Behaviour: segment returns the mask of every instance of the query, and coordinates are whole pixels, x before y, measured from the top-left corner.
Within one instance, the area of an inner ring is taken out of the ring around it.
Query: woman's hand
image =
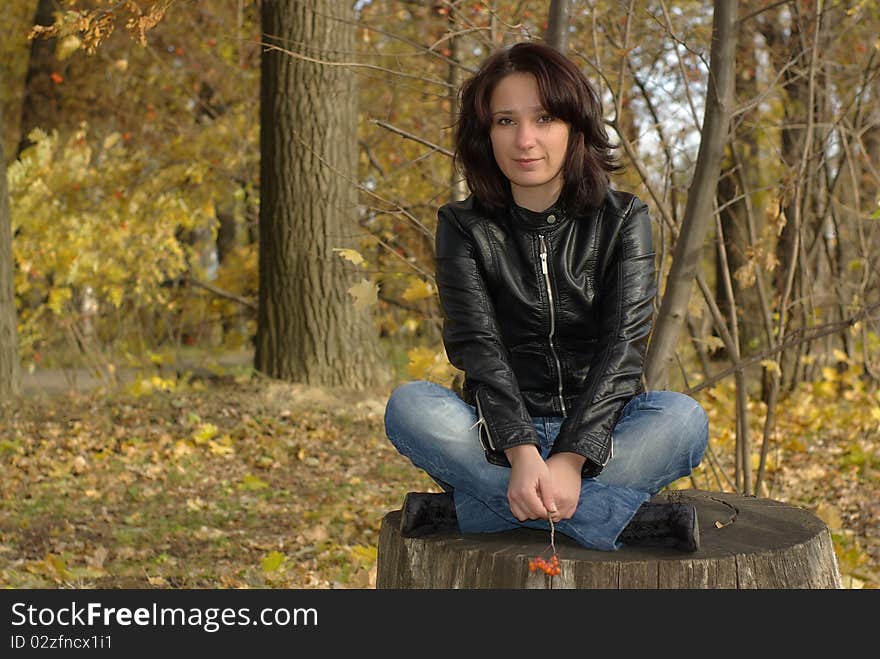
[[[558,515],[556,504],[553,497],[554,489],[551,480],[551,472],[535,446],[530,444],[509,448],[505,452],[511,464],[511,472],[507,494],[511,511],[520,522],[530,519],[547,519],[550,514],[555,522]]]
[[[569,519],[573,516],[578,505],[581,489],[581,471],[584,461],[583,456],[569,452],[562,452],[550,456],[546,462],[553,487],[552,495],[558,510],[557,515],[552,517],[554,522],[565,519]]]

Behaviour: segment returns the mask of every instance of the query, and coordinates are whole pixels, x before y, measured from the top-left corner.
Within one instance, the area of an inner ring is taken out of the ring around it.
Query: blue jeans
[[[573,517],[555,524],[555,529],[589,549],[616,550],[622,545],[617,539],[640,506],[666,485],[690,473],[700,462],[708,441],[708,418],[699,403],[684,394],[667,391],[654,391],[639,394],[626,405],[612,433],[613,457],[597,477],[583,479],[578,506]],[[465,534],[503,531],[523,526],[550,531],[547,520],[518,521],[511,511],[507,497],[510,468],[488,463],[477,433],[477,411],[447,388],[427,381],[414,381],[398,387],[387,401],[385,416],[386,434],[399,452],[453,494],[460,531]],[[532,417],[540,442],[541,456],[546,459],[562,424],[563,417]]]

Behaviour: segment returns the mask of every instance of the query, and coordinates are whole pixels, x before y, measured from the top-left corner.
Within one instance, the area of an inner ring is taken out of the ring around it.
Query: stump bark
[[[377,589],[461,588],[526,589],[708,589],[787,589],[842,588],[841,578],[829,530],[819,518],[807,510],[770,499],[750,497],[728,493],[685,490],[659,494],[654,500],[674,498],[696,504],[701,532],[701,549],[695,553],[684,553],[669,548],[625,547],[613,553],[586,549],[558,533],[555,542],[562,574],[552,577],[528,570],[528,562],[538,554],[548,555],[549,533],[525,528],[499,533],[462,536],[448,535],[423,538],[403,538],[399,532],[400,511],[392,511],[383,518],[378,546]]]

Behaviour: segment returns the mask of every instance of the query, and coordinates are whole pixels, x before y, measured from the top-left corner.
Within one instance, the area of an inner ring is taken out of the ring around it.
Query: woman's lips
[[[519,167],[523,169],[531,169],[540,162],[540,159],[515,159],[514,161],[517,165]]]

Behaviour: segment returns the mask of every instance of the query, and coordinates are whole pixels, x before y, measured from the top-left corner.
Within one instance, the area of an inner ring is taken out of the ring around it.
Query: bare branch
[[[187,282],[199,288],[201,288],[223,298],[232,300],[246,307],[255,311],[258,309],[257,304],[251,300],[230,292],[218,288],[206,282],[196,279],[191,274],[186,277]]]

